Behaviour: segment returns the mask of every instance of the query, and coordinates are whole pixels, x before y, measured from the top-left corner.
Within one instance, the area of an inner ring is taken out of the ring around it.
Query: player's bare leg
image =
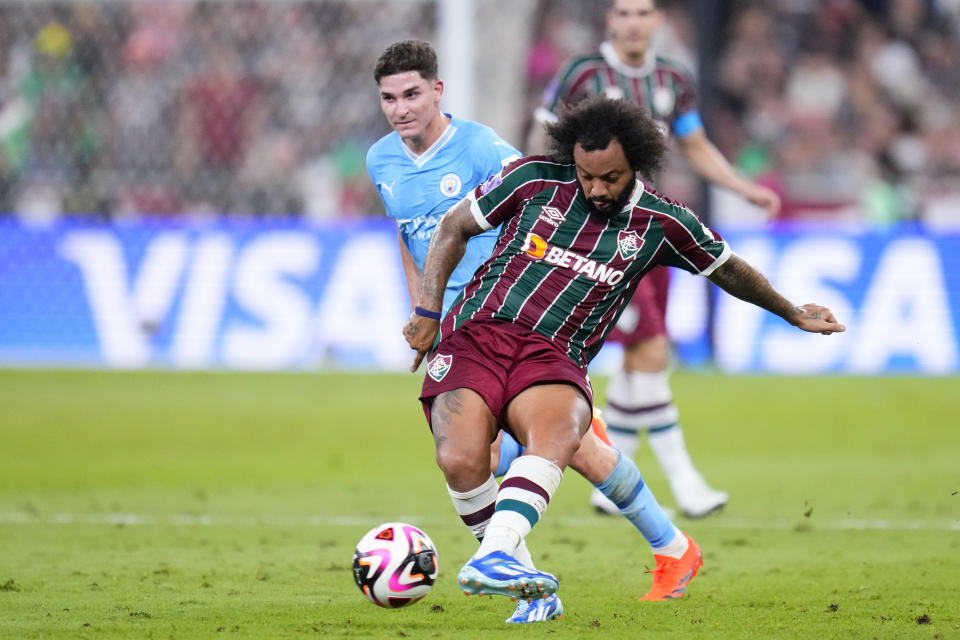
[[[431,428],[434,437],[436,461],[443,473],[449,487],[456,491],[465,492],[481,485],[491,477],[489,466],[490,454],[490,444],[498,430],[495,417],[478,393],[469,389],[456,389],[436,396],[433,400],[431,410]]]
[[[478,393],[468,389],[457,389],[436,396],[431,405],[431,429],[434,437],[436,460],[446,479],[448,491],[457,512],[464,523],[478,540],[482,540],[496,501],[498,486],[489,468],[490,443],[498,429],[495,418]]]
[[[560,598],[555,594],[547,598],[530,600],[519,599],[513,613],[505,622],[512,624],[545,622],[563,617],[564,611]],[[503,476],[507,471],[511,463],[523,453],[523,447],[512,437],[500,431],[491,446],[491,471],[495,477]],[[535,568],[534,562],[525,542],[521,541],[514,555],[517,561],[526,566]],[[489,498],[488,511],[492,514],[495,507],[496,493]],[[485,531],[486,522],[482,523]]]
[[[465,592],[525,598],[548,597],[560,586],[553,575],[526,566],[516,560],[516,550],[543,514],[562,478],[563,469],[579,447],[581,436],[589,426],[593,410],[580,390],[569,384],[543,384],[529,387],[513,398],[506,410],[506,421],[520,442],[526,445],[526,453],[512,462],[500,485],[496,510],[487,527],[486,534],[474,558],[463,567],[458,576]]]

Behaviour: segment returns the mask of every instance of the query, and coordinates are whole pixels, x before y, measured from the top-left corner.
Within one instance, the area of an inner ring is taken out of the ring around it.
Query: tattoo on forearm
[[[421,286],[421,295],[425,297],[421,302],[442,303],[443,297],[448,279],[464,255],[469,237],[479,231],[479,227],[474,233],[468,230],[465,220],[472,220],[468,204],[463,201],[447,212],[441,220],[429,244]]]
[[[427,298],[420,302],[433,301],[442,301],[447,281],[455,268],[462,258],[465,251],[466,242],[446,230],[441,223],[430,242],[421,287],[421,295]]]
[[[797,308],[776,291],[764,275],[738,256],[734,255],[729,258],[727,262],[710,275],[709,279],[727,292],[736,297],[766,309],[786,319],[796,314]]]

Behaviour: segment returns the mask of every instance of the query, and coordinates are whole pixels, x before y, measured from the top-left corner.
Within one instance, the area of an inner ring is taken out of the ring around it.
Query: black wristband
[[[417,305],[414,310],[415,314],[423,317],[435,320],[440,320],[442,316],[441,312],[437,311],[433,311],[425,309]]]

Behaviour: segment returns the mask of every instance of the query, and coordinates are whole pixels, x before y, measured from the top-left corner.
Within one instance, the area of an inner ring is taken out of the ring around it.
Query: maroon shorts
[[[669,288],[670,272],[668,267],[661,266],[653,269],[640,281],[634,294],[620,317],[616,326],[608,336],[608,340],[622,344],[629,344],[643,341],[661,335],[667,335],[666,320],[667,301]]]
[[[427,359],[427,370],[420,397],[429,426],[433,398],[442,393],[460,388],[470,389],[478,393],[498,420],[501,427],[509,431],[505,418],[507,405],[517,395],[530,386],[547,383],[568,383],[579,389],[592,407],[592,390],[585,368],[578,365],[562,351],[549,338],[506,321],[490,320],[476,320],[467,322],[443,340]]]

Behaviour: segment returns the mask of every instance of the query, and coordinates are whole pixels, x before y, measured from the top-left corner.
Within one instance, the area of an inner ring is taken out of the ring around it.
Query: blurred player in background
[[[420,398],[438,448],[438,459],[450,487],[458,492],[482,485],[488,477],[489,442],[504,428],[528,449],[511,463],[497,493],[496,506],[479,547],[457,576],[466,593],[531,597],[555,592],[560,586],[554,575],[533,568],[517,557],[526,537],[544,513],[591,423],[592,390],[586,371],[640,280],[658,265],[675,266],[706,277],[731,294],[774,313],[803,330],[826,334],[844,330],[828,309],[812,304],[797,307],[776,292],[764,276],[735,254],[690,211],[647,189],[636,175],[652,175],[659,167],[666,144],[650,114],[633,102],[595,97],[566,112],[548,130],[552,140],[551,157],[535,156],[516,161],[471,192],[442,218],[429,245],[416,308],[403,332],[416,354],[412,370],[431,352]],[[440,317],[447,281],[467,249],[469,238],[503,225],[492,256],[481,266],[441,322]]]
[[[714,184],[731,190],[774,215],[781,205],[774,191],[740,177],[706,136],[696,103],[693,77],[678,63],[651,50],[652,35],[664,19],[658,0],[612,0],[605,16],[610,38],[594,53],[574,58],[561,68],[549,85],[534,118],[541,124],[555,121],[562,110],[596,94],[633,101],[649,109],[665,136],[672,134],[689,164],[700,176]],[[612,376],[607,389],[607,404],[604,413],[609,423],[609,441],[627,457],[635,456],[639,430],[647,430],[648,442],[665,474],[680,510],[689,517],[703,517],[721,508],[728,502],[728,494],[710,487],[695,467],[688,453],[669,383],[670,346],[666,326],[666,307],[670,270],[663,268],[655,270],[642,280],[609,340],[623,344],[623,367]],[[591,504],[603,512],[617,513],[617,508],[598,491],[591,493]],[[543,126],[535,126],[531,135],[530,150],[538,153],[545,148]]]
[[[374,69],[383,112],[394,131],[373,145],[367,155],[367,168],[388,213],[397,223],[399,243],[407,286],[413,302],[419,293],[427,247],[444,213],[477,185],[499,172],[503,166],[520,158],[520,153],[487,126],[443,114],[439,105],[444,85],[438,78],[437,54],[427,42],[406,41],[394,44],[381,55]],[[644,483],[635,463],[606,444],[602,423],[594,421],[594,429],[586,437],[570,465],[596,486],[600,492],[619,505],[618,511],[633,523],[652,547],[657,565],[652,589],[641,599],[656,600],[679,597],[701,563],[699,546],[673,525]],[[524,449],[507,433],[495,442],[488,472],[480,484],[447,485],[459,517],[480,540],[495,509],[498,487],[491,470],[501,476]],[[450,275],[436,317],[447,311],[480,266],[491,256],[500,229],[492,228],[468,241],[464,255]],[[532,622],[556,618],[564,611],[558,597],[533,601],[521,600],[509,622]],[[443,443],[437,442],[437,458],[442,468],[456,467],[461,461],[449,456]],[[525,546],[517,554],[522,563],[533,566]]]

